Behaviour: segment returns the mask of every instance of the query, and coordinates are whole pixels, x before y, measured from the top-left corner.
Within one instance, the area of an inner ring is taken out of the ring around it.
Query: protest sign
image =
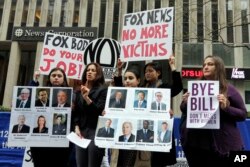
[[[83,62],[84,57],[83,56],[83,52],[89,43],[89,40],[78,38],[61,35],[50,33],[46,33],[43,46],[42,53],[40,61],[39,69],[41,73],[41,74],[48,75],[51,69],[55,68],[53,67],[58,67],[62,68],[65,72],[68,78],[76,79],[80,80],[84,69]]]
[[[172,53],[172,47],[173,25],[173,19],[174,7],[169,7],[167,8],[163,8],[145,11],[133,13],[125,14],[123,20],[123,25],[121,41],[121,60],[125,62],[128,61],[156,60],[168,59]]]
[[[109,38],[99,38],[90,42],[89,44],[84,51],[84,66],[92,62],[95,62],[101,65],[103,70],[105,80],[108,81],[110,81],[115,73],[116,71],[117,64],[118,60],[120,57],[121,47],[119,42],[113,39]],[[124,63],[124,71],[127,67],[127,63]]]
[[[218,102],[217,96],[219,93],[219,81],[188,81],[188,92],[190,92],[190,96],[188,97],[187,108],[187,128],[195,128],[214,129],[219,129],[220,125],[219,100]]]
[[[172,142],[173,122],[173,118],[170,118],[169,112],[171,107],[170,104],[170,89],[150,88],[135,88],[113,87],[109,87],[107,97],[105,108],[106,113],[104,117],[99,117],[96,133],[95,142],[99,147],[108,148],[130,149],[137,150],[159,151],[168,153],[172,146]],[[146,132],[142,130],[146,128]]]
[[[8,143],[9,146],[19,146],[60,147],[68,147],[69,142],[66,138],[66,136],[69,132],[70,129],[71,115],[72,91],[73,92],[72,88],[56,87],[57,88],[43,87],[33,87],[15,86],[14,89],[10,122],[9,130]]]

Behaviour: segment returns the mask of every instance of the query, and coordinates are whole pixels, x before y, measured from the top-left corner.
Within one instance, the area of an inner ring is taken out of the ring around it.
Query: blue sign
[[[10,114],[9,112],[0,112],[0,166],[3,167],[21,167],[22,165],[23,158],[25,149],[24,147],[9,147],[7,146],[9,126]]]

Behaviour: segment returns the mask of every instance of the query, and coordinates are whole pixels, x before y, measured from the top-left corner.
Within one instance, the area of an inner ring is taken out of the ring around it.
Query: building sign
[[[237,68],[233,68],[231,74],[231,79],[245,79],[245,71],[244,70],[240,70]]]
[[[43,41],[46,32],[54,33],[60,35],[64,35],[73,37],[82,38],[90,40],[96,39],[97,37],[97,27],[14,27],[13,30],[12,37],[12,41]]]
[[[203,74],[201,69],[199,68],[183,68],[182,71],[182,77],[185,78],[201,78]]]
[[[242,68],[226,68],[226,75],[227,79],[232,80],[250,80],[250,69]],[[202,77],[203,73],[201,68],[182,68],[182,78],[193,79],[197,79]]]

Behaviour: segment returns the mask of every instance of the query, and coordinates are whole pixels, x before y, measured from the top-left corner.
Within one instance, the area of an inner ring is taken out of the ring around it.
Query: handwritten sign
[[[51,33],[46,33],[44,40],[44,42],[42,52],[39,69],[41,72],[41,74],[48,75],[51,69],[55,67],[59,67],[63,69],[65,71],[68,78],[77,79],[81,79],[84,67],[83,66],[83,52],[89,43],[89,40],[78,38],[61,35],[59,35]]]
[[[164,8],[146,11],[134,13],[131,13],[124,15],[121,43],[122,50],[121,53],[121,60],[125,62],[126,61],[136,61],[147,60],[168,59],[172,52],[172,44],[173,22],[173,12],[174,10],[172,6],[168,8]]]

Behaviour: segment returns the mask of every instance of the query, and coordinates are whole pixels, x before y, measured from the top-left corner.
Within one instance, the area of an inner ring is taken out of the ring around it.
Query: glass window
[[[47,18],[47,26],[50,27],[51,27],[52,23],[53,15],[54,1],[49,1],[49,4]]]
[[[188,65],[201,66],[201,65],[203,61],[204,49],[204,45],[202,44],[197,44],[183,43],[183,66]]]
[[[155,0],[155,9],[161,8],[161,0]]]
[[[132,13],[133,11],[133,0],[128,0],[127,5],[127,13]]]
[[[218,1],[216,0],[212,0],[212,40],[213,42],[217,42],[218,40]]]
[[[28,12],[29,6],[29,0],[25,0],[24,3],[23,10],[22,21],[22,25],[26,25]]]
[[[38,1],[36,5],[36,8],[34,22],[34,26],[38,27],[39,26],[39,22],[41,18],[41,1]]]
[[[35,62],[36,52],[34,51],[22,51],[21,56],[21,60],[19,69],[19,73],[17,83],[17,85],[28,85],[29,81],[31,81],[33,76],[34,66]]]
[[[234,34],[233,27],[233,17],[232,4],[232,0],[228,0],[226,1],[227,17],[227,43],[233,43],[234,41],[233,32]]]
[[[224,61],[225,66],[234,66],[234,47],[232,46],[228,46],[221,44],[213,44],[213,55],[216,55],[222,58]]]
[[[143,11],[147,10],[147,0],[141,0],[141,11]]]
[[[7,75],[8,68],[9,58],[9,51],[0,51],[0,104],[2,104],[4,95],[5,86]]]
[[[106,0],[102,0],[101,3],[100,17],[99,28],[98,36],[100,37],[104,37],[104,32],[105,24],[106,10]]]
[[[79,21],[79,10],[80,2],[79,1],[75,1],[75,6],[73,20],[73,25],[77,26],[77,25]]]
[[[247,9],[241,11],[242,23],[242,39],[243,43],[249,43],[249,38],[248,25],[249,27],[248,17],[249,17],[247,13]]]
[[[183,3],[183,42],[188,42],[189,40],[189,4],[188,0],[184,0]]]
[[[247,45],[247,47],[243,47],[243,61],[244,59],[243,63],[243,67],[250,68],[250,45]]]
[[[86,27],[91,27],[92,17],[92,11],[93,5],[93,1],[88,1],[87,17],[86,23]]]
[[[198,0],[197,3],[197,22],[198,26],[197,28],[198,42],[203,42],[204,38],[203,35],[204,37],[204,33],[203,30],[204,32],[203,21],[203,7],[204,3],[203,5],[203,0]]]
[[[0,1],[0,24],[1,24],[3,12],[4,1]]]
[[[169,0],[169,7],[174,7],[175,5],[175,0]]]
[[[112,36],[113,39],[117,40],[118,36],[118,31],[119,19],[120,3],[120,2],[116,0],[114,4],[113,20],[113,23]]]

